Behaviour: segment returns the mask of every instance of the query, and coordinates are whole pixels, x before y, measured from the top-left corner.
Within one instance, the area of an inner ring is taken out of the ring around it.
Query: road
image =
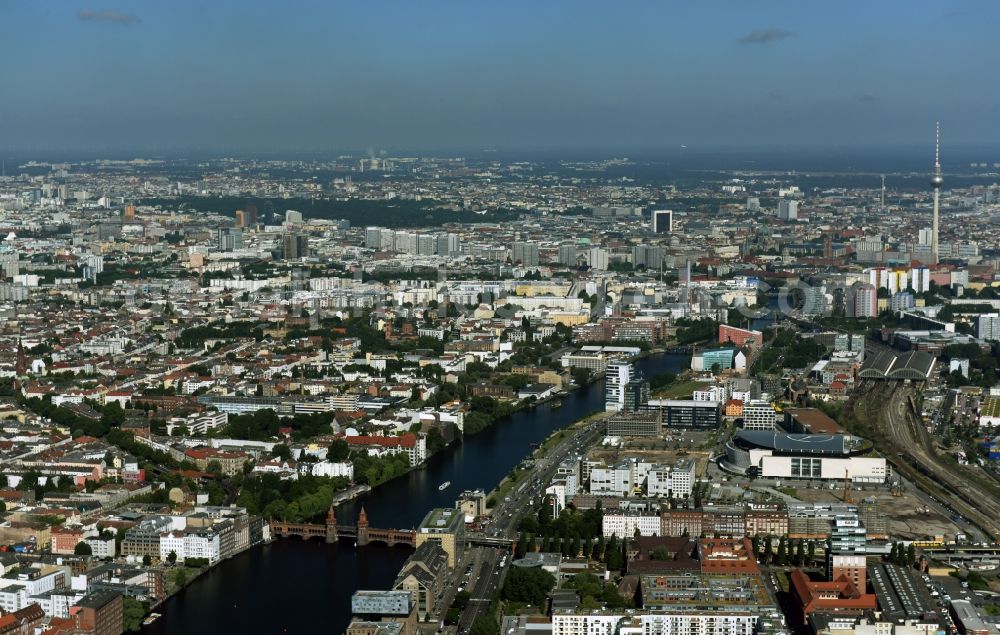
[[[538,459],[527,479],[492,510],[491,517],[482,530],[488,536],[518,540],[517,529],[524,516],[534,511],[532,501],[543,495],[560,462],[572,453],[578,452],[594,443],[603,433],[605,426],[605,416],[598,416],[584,427],[575,429],[554,447],[543,457]],[[468,633],[475,618],[487,612],[493,598],[501,588],[513,557],[509,550],[492,547],[472,547],[471,552],[472,573],[463,579],[472,586],[466,588],[472,596],[469,603],[462,615],[455,632],[462,634]]]

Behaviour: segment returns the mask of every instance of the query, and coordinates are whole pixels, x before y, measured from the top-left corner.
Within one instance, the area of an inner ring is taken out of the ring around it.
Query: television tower
[[[934,173],[931,179],[931,184],[933,191],[933,210],[932,233],[932,259],[934,264],[939,263],[939,207],[940,189],[943,183],[943,178],[941,173],[940,156],[940,126],[938,121],[936,127],[935,156],[935,160]]]

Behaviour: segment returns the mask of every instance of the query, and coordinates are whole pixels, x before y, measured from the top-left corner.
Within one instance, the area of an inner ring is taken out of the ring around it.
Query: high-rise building
[[[365,247],[372,249],[381,249],[381,228],[377,227],[367,227],[365,230]]]
[[[294,210],[287,210],[285,214],[285,223],[288,225],[298,225],[303,223],[303,217],[302,213]]]
[[[829,310],[829,303],[823,287],[818,287],[811,286],[803,288],[802,303],[800,313],[804,316],[816,316],[825,315]]]
[[[755,197],[748,197],[746,200],[746,211],[751,212],[758,212],[762,210],[760,203],[759,198]]]
[[[858,589],[866,589],[866,529],[861,522],[856,510],[837,513],[833,520],[830,536],[827,547],[827,573],[830,580],[835,580],[843,575],[853,582]]]
[[[418,236],[415,232],[399,231],[395,231],[395,251],[408,254],[416,254],[418,245]]]
[[[605,411],[621,411],[625,408],[627,387],[634,377],[634,368],[630,362],[618,360],[608,363],[605,376]]]
[[[781,220],[797,220],[798,216],[798,201],[790,199],[780,199],[778,207],[778,218]]]
[[[394,230],[384,228],[380,230],[380,249],[384,251],[397,251],[396,242],[396,233]]]
[[[929,291],[930,279],[930,273],[928,267],[916,267],[910,270],[909,275],[910,288],[915,292],[920,293]]]
[[[134,222],[136,218],[136,208],[134,204],[126,204],[123,209],[122,214],[122,218],[123,222]]]
[[[243,228],[247,226],[247,218],[245,210],[237,210],[234,212],[235,222],[235,226],[239,228]]]
[[[928,246],[932,245],[933,239],[933,232],[932,228],[921,228],[918,233],[918,245],[924,246]]]
[[[538,266],[539,262],[539,247],[537,243],[531,242],[514,242],[512,248],[512,260],[515,264],[519,263],[524,266]]]
[[[9,250],[5,248],[0,248],[0,275],[5,278],[9,279],[19,275],[19,255],[17,251]]]
[[[673,214],[672,210],[652,210],[652,229],[653,233],[673,233]]]
[[[296,232],[289,232],[284,234],[283,239],[283,258],[286,260],[292,260],[306,257],[309,255],[308,242],[308,236],[304,234],[300,234]]]
[[[641,411],[650,398],[650,386],[649,382],[639,376],[635,376],[626,385],[624,391],[624,401],[622,410],[628,412],[636,412]]]
[[[448,256],[452,256],[461,253],[461,242],[460,238],[457,234],[450,233],[446,234],[441,234],[436,237],[436,246],[435,250],[437,255]]]
[[[858,318],[869,318],[876,317],[878,313],[878,304],[877,291],[876,287],[870,284],[858,284],[848,291],[848,304],[847,311],[850,316]]]
[[[258,214],[257,205],[252,202],[248,202],[244,208],[246,225],[252,227],[257,225],[258,221]]]
[[[976,322],[976,337],[983,340],[1000,340],[1000,314],[996,313],[978,315]]]
[[[577,263],[578,250],[576,244],[561,244],[558,249],[558,259],[561,264],[569,266],[575,266]]]
[[[609,259],[607,250],[597,247],[591,247],[588,253],[589,258],[588,258],[590,267],[597,270],[607,270]]]
[[[763,400],[753,400],[744,406],[743,413],[743,428],[746,430],[754,430],[769,431],[774,430],[777,414],[774,407],[769,401]]]
[[[219,228],[217,234],[219,251],[230,252],[243,247],[243,243],[242,230],[238,228]]]
[[[634,266],[638,268],[643,266],[648,269],[657,270],[662,269],[664,262],[664,248],[658,246],[642,245],[635,245],[632,250],[632,261]]]
[[[913,308],[915,305],[915,299],[912,293],[907,291],[901,291],[893,294],[890,298],[890,309],[894,312],[904,311]]]
[[[417,249],[416,253],[419,255],[425,255],[427,256],[434,255],[436,248],[436,240],[433,235],[425,234],[419,234],[417,237]]]

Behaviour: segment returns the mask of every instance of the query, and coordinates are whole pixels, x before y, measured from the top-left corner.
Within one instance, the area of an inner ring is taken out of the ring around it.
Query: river
[[[350,619],[350,596],[358,589],[389,589],[411,549],[373,544],[357,550],[348,540],[335,545],[289,539],[251,550],[216,566],[159,607],[163,617],[142,632],[149,635],[181,635],[231,633],[343,633]],[[410,529],[416,526],[431,507],[453,507],[456,495],[463,490],[479,488],[489,491],[530,452],[530,445],[594,411],[604,409],[604,382],[597,382],[564,398],[560,408],[545,404],[497,421],[492,427],[431,458],[425,466],[338,507],[338,520],[352,525],[362,504],[373,527]],[[680,355],[657,355],[639,360],[636,367],[648,378],[657,373],[677,372],[686,366],[688,357]],[[439,485],[450,480],[450,487],[440,492]]]

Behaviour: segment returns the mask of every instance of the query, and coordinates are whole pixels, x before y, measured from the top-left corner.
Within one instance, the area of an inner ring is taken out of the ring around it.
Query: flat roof
[[[844,432],[843,428],[834,420],[821,410],[814,408],[791,408],[783,411],[805,431],[812,434],[840,434]]]
[[[451,508],[437,508],[429,511],[420,524],[419,529],[420,533],[454,533],[457,529],[459,525],[464,524],[464,514],[458,510]]]

